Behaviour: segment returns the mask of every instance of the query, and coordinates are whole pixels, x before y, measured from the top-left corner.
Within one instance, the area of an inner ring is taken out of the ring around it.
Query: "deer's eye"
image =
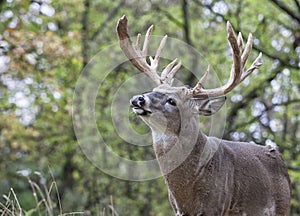
[[[167,100],[167,103],[173,106],[176,106],[176,101],[174,99],[170,98]]]

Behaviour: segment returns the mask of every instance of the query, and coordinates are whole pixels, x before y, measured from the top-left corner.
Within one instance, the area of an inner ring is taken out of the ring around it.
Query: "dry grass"
[[[52,174],[52,181],[49,187],[47,187],[45,178],[43,176],[40,172],[34,172],[35,175],[39,176],[39,184],[31,179],[28,173],[21,171],[20,170],[19,174],[26,177],[31,188],[35,203],[35,208],[29,210],[25,210],[21,205],[17,195],[12,187],[8,194],[2,196],[5,202],[0,202],[0,216],[31,216],[35,215],[42,216],[46,215],[49,216],[53,216],[58,213],[59,216],[74,215],[85,215],[85,212],[81,212],[63,213],[59,194],[57,185]],[[53,197],[57,198],[54,202]]]
[[[29,172],[20,171],[19,174],[27,178],[29,185],[30,185],[35,203],[35,208],[29,210],[25,210],[21,205],[17,195],[12,187],[7,195],[2,195],[4,202],[0,202],[0,216],[45,216],[43,215],[52,216],[75,216],[79,215],[90,216],[91,214],[89,211],[64,213],[62,207],[57,185],[51,172],[52,181],[49,187],[47,187],[45,177],[39,172],[34,172],[34,176],[35,175],[39,177],[39,183],[33,181],[30,177]],[[110,200],[110,205],[108,205],[108,209],[103,208],[97,215],[102,216],[119,216],[113,205],[113,199],[111,195]]]

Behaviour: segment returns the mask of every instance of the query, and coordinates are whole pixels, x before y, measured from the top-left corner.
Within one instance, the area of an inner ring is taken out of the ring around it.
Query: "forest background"
[[[206,63],[210,64],[218,77],[220,83],[224,83],[228,77],[232,62],[228,45],[225,25],[227,20],[231,22],[235,30],[243,32],[244,39],[252,31],[254,39],[253,51],[250,57],[252,61],[259,52],[263,53],[263,66],[252,74],[241,86],[228,95],[226,107],[226,123],[223,136],[227,139],[245,141],[253,141],[259,144],[277,144],[288,167],[292,183],[292,198],[290,215],[300,215],[300,100],[299,96],[300,78],[300,0],[234,0],[230,1],[210,0],[176,0],[172,1],[140,0],[111,1],[105,0],[34,0],[30,1],[12,0],[0,0],[0,174],[0,211],[13,215],[22,211],[24,215],[55,215],[65,213],[92,215],[171,215],[172,211],[168,201],[167,191],[162,177],[141,181],[130,181],[118,178],[104,172],[86,157],[76,137],[72,117],[74,94],[77,82],[90,60],[109,47],[118,43],[115,28],[118,19],[124,14],[128,16],[131,36],[144,33],[151,24],[155,25],[154,34],[175,38],[193,47],[201,53],[204,59],[199,59],[192,55],[177,56],[182,61],[191,61],[197,66]],[[116,90],[127,80],[139,72],[129,64],[125,63],[112,68],[97,94],[94,113],[98,129],[107,146],[120,156],[136,161],[155,157],[151,146],[134,146],[119,135],[111,117],[114,111],[111,106]],[[128,111],[130,125],[138,134],[145,135],[147,143],[151,144],[151,136],[148,129],[140,120],[130,113],[129,104],[120,108]],[[179,72],[180,80],[193,86],[197,79],[186,72]],[[105,163],[111,163],[103,150],[100,159]],[[200,122],[204,127],[210,123],[205,119]],[[91,142],[97,142],[97,137],[90,135]],[[135,95],[139,93],[143,86],[136,87]]]

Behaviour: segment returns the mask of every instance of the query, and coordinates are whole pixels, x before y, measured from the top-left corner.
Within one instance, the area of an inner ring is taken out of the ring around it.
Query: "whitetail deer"
[[[134,66],[151,78],[158,87],[154,88],[152,92],[134,96],[130,101],[134,113],[140,116],[151,129],[152,133],[154,149],[169,192],[169,199],[176,215],[196,216],[243,215],[253,216],[272,215],[288,215],[290,200],[290,181],[286,167],[277,149],[271,146],[264,146],[248,143],[228,141],[212,137],[208,137],[199,130],[198,115],[211,115],[218,111],[225,102],[224,94],[228,93],[246,78],[253,71],[261,65],[261,52],[249,69],[244,72],[244,68],[252,48],[252,37],[250,33],[244,49],[243,40],[240,33],[237,38],[229,21],[227,25],[228,38],[233,54],[233,65],[228,82],[221,87],[213,89],[204,89],[203,84],[208,74],[209,68],[194,88],[182,87],[172,87],[173,77],[182,64],[175,60],[165,67],[160,76],[156,72],[161,53],[167,37],[163,38],[154,58],[149,56],[149,64],[146,60],[150,37],[153,27],[149,28],[146,34],[143,49],[140,48],[141,34],[137,38],[137,43],[133,44],[127,31],[127,18],[124,16],[118,20],[117,31],[121,49]]]

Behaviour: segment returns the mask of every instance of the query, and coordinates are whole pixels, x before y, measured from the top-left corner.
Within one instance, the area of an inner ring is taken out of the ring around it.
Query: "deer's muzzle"
[[[152,112],[146,109],[146,100],[144,96],[142,95],[139,95],[135,96],[130,99],[130,103],[133,111],[134,113],[140,115],[144,115],[151,114]]]

